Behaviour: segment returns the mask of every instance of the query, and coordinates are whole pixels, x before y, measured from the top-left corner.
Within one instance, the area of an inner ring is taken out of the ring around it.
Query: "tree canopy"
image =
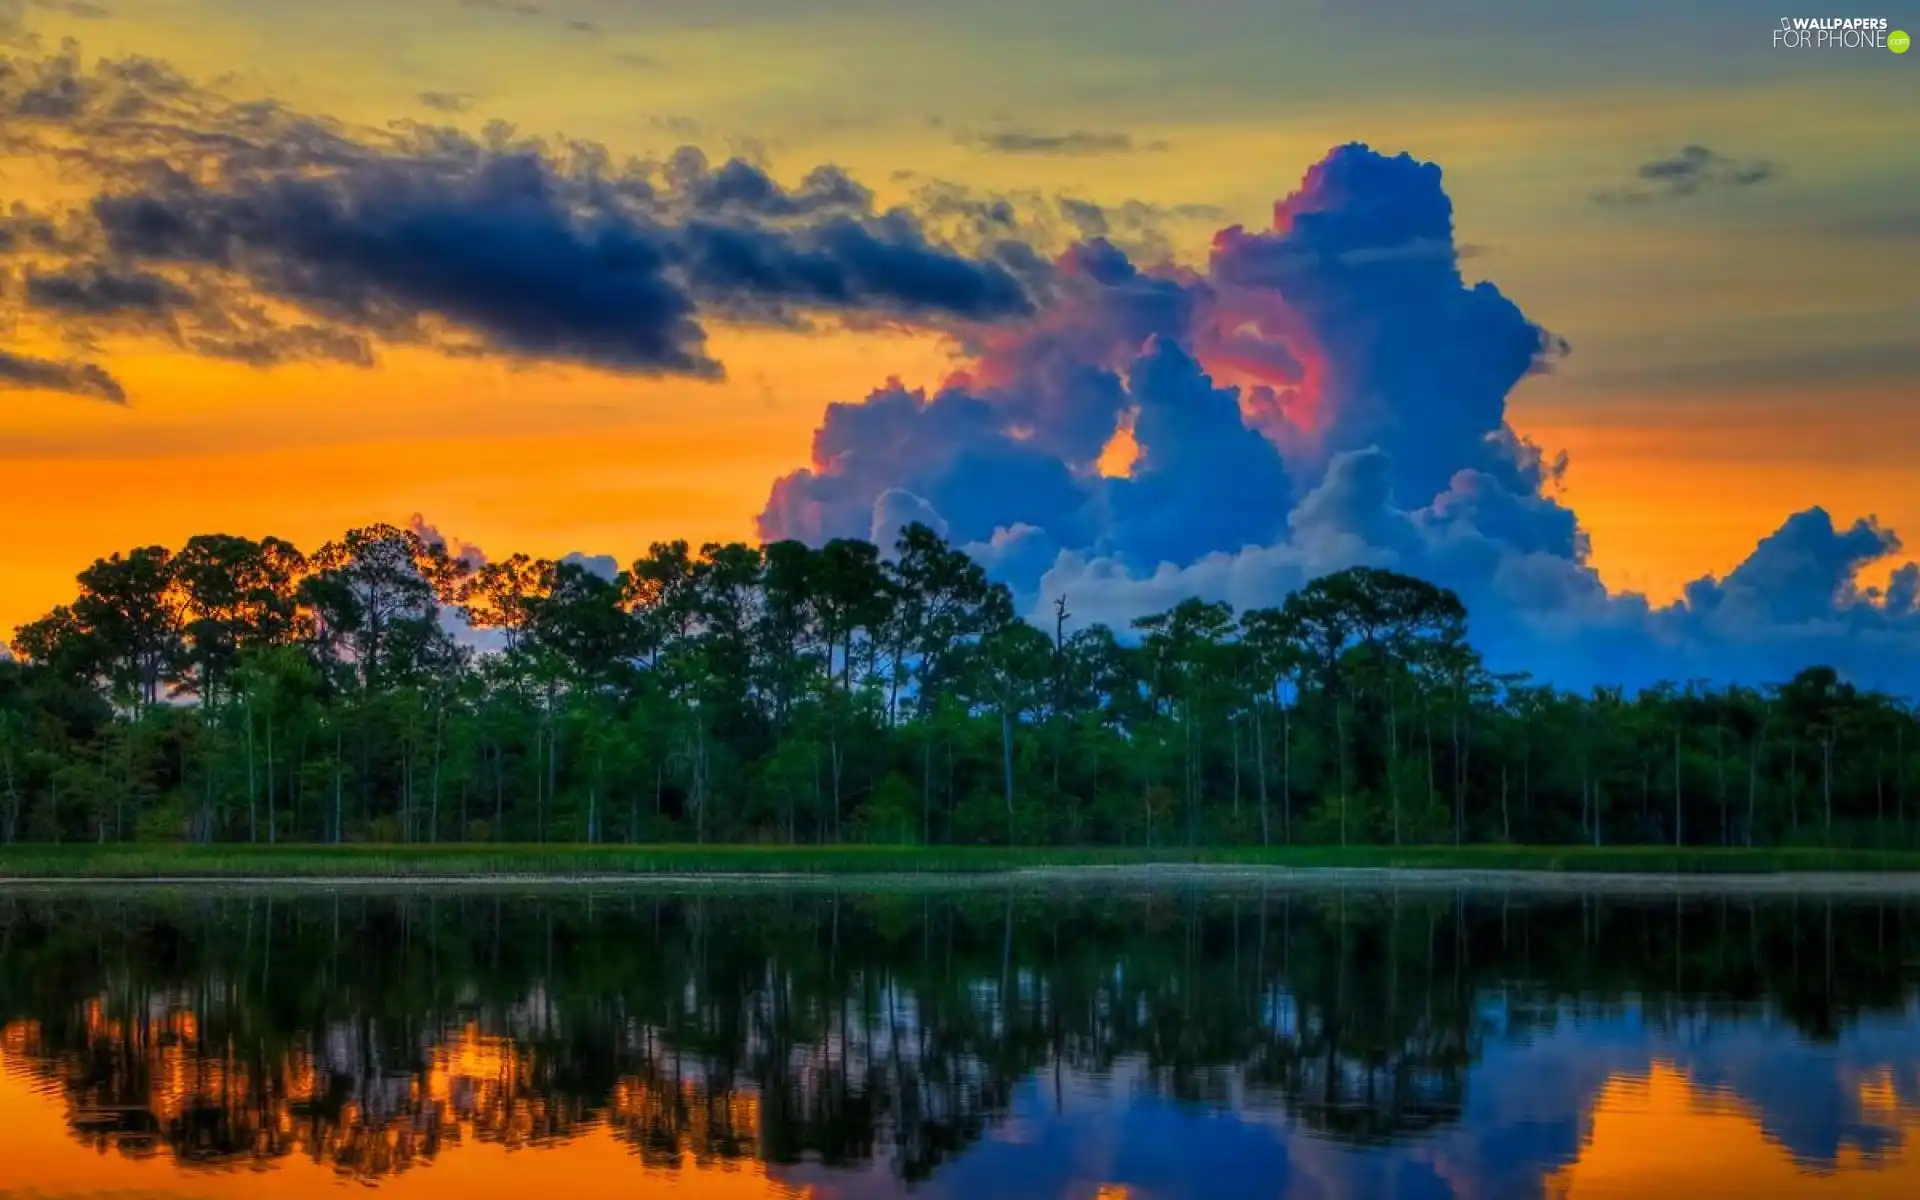
[[[1673,683],[1631,696],[1604,688],[1585,695],[1488,669],[1467,639],[1468,615],[1457,595],[1417,578],[1364,566],[1321,577],[1276,606],[1241,612],[1193,598],[1120,629],[1072,626],[1071,596],[1053,597],[1051,629],[1026,620],[980,564],[924,526],[908,525],[894,547],[841,539],[820,546],[662,543],[611,576],[581,561],[458,556],[414,530],[374,524],[306,553],[282,540],[216,535],[110,555],[79,573],[74,600],[14,633],[14,661],[0,662],[0,840],[782,842],[1218,844],[1508,842],[1732,845],[1909,841],[1920,719],[1903,700],[1857,689],[1822,666],[1768,688]]]

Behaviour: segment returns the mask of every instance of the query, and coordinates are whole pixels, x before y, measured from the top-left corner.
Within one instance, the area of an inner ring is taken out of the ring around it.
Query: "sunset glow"
[[[1535,73],[1519,63],[1555,61],[1550,27],[1355,37],[1314,12],[1243,30],[1223,0],[1171,24],[1149,7],[1100,13],[1066,0],[1042,29],[1018,6],[993,5],[967,19],[919,4],[878,15],[751,4],[708,25],[585,0],[569,16],[537,5],[349,0],[322,29],[301,5],[175,0],[142,6],[29,6],[11,41],[29,56],[77,38],[77,61],[142,54],[242,99],[264,97],[362,129],[420,120],[472,131],[499,117],[535,135],[597,139],[614,155],[664,155],[683,142],[758,159],[789,185],[820,162],[842,167],[886,204],[926,205],[928,196],[1076,197],[1105,207],[1101,229],[1142,256],[1199,264],[1231,225],[1287,231],[1299,222],[1286,197],[1328,146],[1356,139],[1442,165],[1469,276],[1492,279],[1573,353],[1512,395],[1513,428],[1571,463],[1563,480],[1607,585],[1669,602],[1689,580],[1733,568],[1785,514],[1820,503],[1842,524],[1871,514],[1893,529],[1920,527],[1910,352],[1915,242],[1896,232],[1912,171],[1876,148],[1912,139],[1916,118],[1897,61],[1835,65],[1726,52]],[[750,538],[771,481],[805,462],[822,409],[898,378],[907,387],[937,387],[967,355],[937,331],[815,321],[788,331],[718,316],[706,323],[723,382],[383,346],[370,369],[296,361],[270,369],[238,366],[126,330],[87,333],[35,312],[17,326],[8,352],[58,360],[86,347],[128,392],[124,407],[26,390],[0,410],[0,628],[9,630],[69,597],[74,574],[98,554],[215,530],[316,544],[350,526],[423,514],[439,528],[492,552],[640,554],[651,540]],[[1248,417],[1309,429],[1325,419],[1312,362],[1304,379],[1243,347],[1229,324],[1203,356],[1219,383],[1241,387]],[[1603,204],[1639,162],[1685,142],[1760,168],[1765,185],[1667,203]],[[86,181],[29,157],[9,164],[10,199],[32,208],[87,196]],[[1111,476],[1130,461],[1119,433],[1098,463]],[[1629,35],[1603,25],[1584,31],[1590,46]],[[1469,54],[1412,53],[1454,37]],[[1747,33],[1714,16],[1723,44]],[[1046,251],[1065,244],[1057,213]],[[874,104],[905,85],[909,103]]]

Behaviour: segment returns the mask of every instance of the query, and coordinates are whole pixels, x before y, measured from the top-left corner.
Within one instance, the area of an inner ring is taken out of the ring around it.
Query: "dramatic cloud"
[[[1685,146],[1676,155],[1647,162],[1638,167],[1633,184],[1596,193],[1593,200],[1602,204],[1629,204],[1688,197],[1706,190],[1751,187],[1769,182],[1777,177],[1776,165],[1766,160],[1737,160],[1698,144]]]
[[[1439,167],[1349,144],[1314,165],[1265,230],[1223,229],[1203,270],[1139,266],[1113,244],[1095,236],[1056,256],[1040,311],[973,337],[968,368],[932,390],[891,382],[859,403],[831,405],[814,440],[811,466],[774,483],[759,529],[770,537],[886,536],[910,519],[944,529],[1040,613],[1063,592],[1079,619],[1117,625],[1195,594],[1248,607],[1274,604],[1315,576],[1362,563],[1408,571],[1456,589],[1473,612],[1473,635],[1497,670],[1533,670],[1554,682],[1647,684],[1663,678],[1775,679],[1820,661],[1863,681],[1908,687],[1920,658],[1920,566],[1902,566],[1883,591],[1861,585],[1862,570],[1898,551],[1898,539],[1869,520],[1841,529],[1818,508],[1793,516],[1725,579],[1702,579],[1670,607],[1608,591],[1588,562],[1588,536],[1556,490],[1568,464],[1521,439],[1506,421],[1512,389],[1569,351],[1490,284],[1463,279]]]
[[[1018,127],[1014,127],[961,137],[963,144],[997,153],[1015,155],[1044,155],[1074,157],[1132,153],[1138,151],[1163,151],[1169,147],[1165,142],[1136,143],[1130,135],[1123,132],[1083,131],[1042,132]]]
[[[22,356],[0,351],[0,388],[63,392],[116,404],[125,404],[126,394],[121,384],[100,366],[81,362],[61,362]]]
[[[1768,678],[1823,660],[1864,681],[1910,688],[1920,657],[1920,567],[1900,566],[1878,590],[1862,580],[1901,546],[1872,520],[1840,526],[1818,508],[1795,515],[1725,578],[1698,580],[1675,605],[1609,592],[1589,564],[1585,531],[1556,488],[1566,464],[1520,438],[1506,421],[1512,391],[1568,350],[1490,283],[1468,281],[1438,166],[1349,144],[1327,154],[1259,229],[1220,229],[1203,264],[1181,266],[1161,253],[1163,224],[1211,214],[1051,197],[992,196],[930,182],[914,209],[880,209],[870,191],[832,166],[784,182],[742,158],[718,163],[689,148],[656,162],[624,162],[594,144],[526,139],[499,125],[478,135],[412,122],[360,129],[266,101],[235,100],[142,57],[87,64],[74,47],[0,58],[0,155],[87,190],[79,203],[0,213],[7,315],[30,346],[65,339],[64,357],[0,352],[0,385],[124,402],[124,389],[93,361],[108,338],[156,339],[194,354],[259,365],[318,359],[370,365],[387,345],[708,379],[723,371],[707,348],[711,323],[892,323],[947,335],[967,366],[943,381],[889,381],[860,401],[830,406],[814,438],[810,466],[774,483],[759,525],[765,537],[888,537],[909,520],[932,524],[1014,586],[1036,613],[1063,591],[1081,619],[1115,622],[1192,594],[1269,605],[1314,575],[1361,563],[1394,566],[1457,589],[1473,610],[1475,637],[1498,669],[1531,668],[1564,683],[1691,677]],[[1774,169],[1692,145],[1639,171],[1610,201],[1638,202],[1766,183]],[[1088,153],[1146,149],[1120,134],[1011,130],[992,135],[1008,153]],[[20,3],[0,0],[0,38],[27,47]],[[481,0],[469,7],[541,16],[541,5]]]
[[[876,209],[871,193],[835,168],[820,167],[791,188],[741,159],[715,165],[691,148],[658,163],[619,162],[596,145],[528,141],[496,127],[480,138],[414,123],[361,131],[265,102],[233,102],[145,59],[122,59],[87,68],[72,46],[51,58],[0,60],[0,153],[38,159],[98,184],[91,203],[40,218],[45,227],[32,250],[40,282],[23,296],[29,316],[81,340],[138,327],[196,352],[261,364],[323,354],[365,364],[378,342],[586,365],[612,371],[718,376],[723,368],[706,353],[706,319],[803,327],[820,318],[951,327],[1031,314],[1036,261],[1018,245],[980,245],[972,255],[936,239],[910,211]],[[13,253],[35,232],[19,214],[0,226]],[[422,101],[447,107],[457,98],[430,93]]]

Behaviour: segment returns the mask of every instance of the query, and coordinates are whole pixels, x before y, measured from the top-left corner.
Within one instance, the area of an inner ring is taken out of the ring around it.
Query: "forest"
[[[1859,689],[1820,666],[1766,688],[1685,683],[1579,693],[1488,668],[1468,640],[1468,612],[1453,592],[1392,571],[1360,567],[1321,577],[1274,607],[1243,611],[1194,599],[1121,628],[1073,625],[1071,596],[1052,597],[1047,626],[1023,618],[1007,588],[928,527],[907,525],[896,543],[658,544],[621,572],[587,559],[480,558],[413,527],[357,528],[307,554],[283,540],[214,535],[102,557],[80,574],[72,601],[16,631],[0,670],[0,842],[1001,844],[1133,846],[1439,844],[1750,846],[1915,844],[1912,787],[1920,768],[1920,714],[1905,700]]]

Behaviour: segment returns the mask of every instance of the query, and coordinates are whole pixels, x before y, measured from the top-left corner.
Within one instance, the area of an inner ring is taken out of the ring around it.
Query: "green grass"
[[[1833,871],[1920,871],[1920,852],[1807,848],[1723,849],[1719,848],[1448,846],[1401,847],[1029,848],[844,846],[840,847],[487,845],[210,846],[161,844],[105,845],[0,846],[0,879],[316,878],[494,876],[569,876],[691,874],[905,875],[991,873],[1025,868],[1194,863],[1303,868],[1397,868],[1722,874]]]

